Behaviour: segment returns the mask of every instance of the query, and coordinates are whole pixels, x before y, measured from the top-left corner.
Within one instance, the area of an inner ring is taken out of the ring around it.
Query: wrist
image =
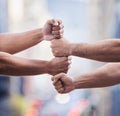
[[[52,66],[53,68],[52,61],[48,61],[47,64],[47,68],[46,66],[47,70],[46,68],[47,72],[47,74],[53,75],[51,74],[53,74],[53,70]]]
[[[50,61],[45,61],[44,64],[43,72],[46,74],[51,74],[51,65]]]
[[[71,90],[76,90],[77,89],[75,84],[73,80],[73,89]]]
[[[41,38],[42,42],[44,39],[44,33],[43,28],[40,28]]]
[[[82,88],[82,84],[84,83],[79,82],[78,78],[77,80],[78,77],[75,77],[73,80],[74,89],[78,89]]]
[[[71,49],[70,52],[71,50],[71,55],[75,56],[84,57],[88,54],[87,53],[86,50],[87,52],[86,46],[87,45],[83,43],[75,44],[77,43],[72,43],[70,49]]]
[[[76,48],[76,44],[72,43],[71,42],[69,49],[70,47],[69,52],[69,54],[72,55],[74,55],[74,52]]]
[[[31,37],[28,37],[34,39],[35,42],[38,43],[42,41],[43,39],[43,33],[42,28],[37,28],[39,29],[32,30],[27,32],[26,34]]]

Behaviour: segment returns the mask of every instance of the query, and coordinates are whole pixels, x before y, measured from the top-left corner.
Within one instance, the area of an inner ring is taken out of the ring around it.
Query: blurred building
[[[113,36],[114,28],[115,19],[116,7],[116,1],[114,0],[110,0],[109,2],[106,0],[95,0],[91,1],[89,0],[88,10],[89,22],[89,26],[90,36],[89,41],[95,42],[96,41],[105,39],[110,38]],[[110,88],[104,88],[102,89],[93,89],[92,91],[93,95],[95,94],[99,95],[101,101],[98,106],[97,105],[100,115],[101,116],[110,116],[111,105],[110,94]],[[104,65],[104,63],[98,62],[94,62],[94,60],[91,64],[92,70],[96,70],[99,67]]]
[[[0,76],[0,115],[3,116],[13,116],[17,115],[15,110],[13,110],[15,109],[11,107],[10,98],[10,77],[8,76],[2,76],[4,75]],[[7,0],[0,0],[0,33],[4,33],[8,31],[8,5]]]
[[[111,115],[109,116],[119,116],[120,114],[119,110],[120,112],[120,93],[119,95],[120,91],[120,85],[117,85],[111,88],[111,105],[112,103],[111,111]],[[120,1],[118,0],[116,0],[115,3],[116,4],[115,7],[116,7],[115,18],[114,30],[113,37],[116,38],[120,39]]]

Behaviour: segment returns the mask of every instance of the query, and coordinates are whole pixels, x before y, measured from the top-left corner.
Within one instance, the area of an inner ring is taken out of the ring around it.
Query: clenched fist
[[[49,40],[58,39],[63,37],[63,28],[62,21],[53,19],[52,20],[48,20],[44,26],[42,30],[43,34],[44,41],[45,40]]]
[[[56,90],[60,93],[66,93],[70,92],[75,89],[75,87],[72,79],[67,76],[66,74],[62,73],[57,75],[56,75],[52,77],[53,85],[54,85]]]
[[[53,40],[52,39],[51,45],[52,51],[54,56],[59,57],[66,57],[72,54],[71,52],[72,52],[71,48],[71,44],[66,40],[62,38],[63,39]]]
[[[71,59],[67,57],[63,57],[59,58],[57,57],[55,58],[50,61],[48,71],[49,69],[48,73],[49,71],[49,74],[54,75],[58,74],[62,72],[67,73],[67,72],[69,68],[70,63],[71,65]]]

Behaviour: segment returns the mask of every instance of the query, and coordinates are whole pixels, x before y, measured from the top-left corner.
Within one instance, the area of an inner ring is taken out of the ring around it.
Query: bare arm
[[[80,76],[73,81],[74,85],[76,89],[81,88],[89,88],[104,87],[111,86],[117,84],[119,84],[120,82],[120,70],[119,72],[120,67],[120,63],[110,63],[106,65],[91,73],[84,75]]]
[[[7,52],[13,54],[21,51],[33,46],[37,44],[43,40],[43,36],[42,31],[41,29],[36,29],[31,31],[20,33],[6,34],[8,33],[4,34],[0,34],[0,51]]]
[[[17,57],[13,55],[3,52],[0,52],[0,74],[5,75],[21,76],[24,75],[24,76],[27,75],[32,75],[45,74],[45,73],[53,75],[57,74],[61,72],[65,72],[66,73],[68,69],[69,63],[68,59],[67,57],[59,58],[55,58],[50,61],[36,60],[28,59]]]
[[[52,43],[52,49],[54,56],[67,56],[72,55],[85,58],[101,61],[106,62],[119,62],[120,60],[120,40],[118,39],[111,39],[103,40],[93,43],[71,43],[64,39],[60,39],[58,40],[53,40]]]
[[[76,89],[92,88],[105,87],[115,85],[120,83],[120,70],[119,72],[120,67],[120,63],[110,63],[102,67],[91,73],[79,76],[79,77],[72,79],[68,77],[67,76],[66,74],[62,73],[57,75],[52,78],[54,86],[55,86],[56,90],[60,93],[66,93]]]
[[[110,40],[105,40],[99,41],[95,43],[91,43],[75,44],[71,44],[72,51],[71,53],[72,55],[81,57],[95,60],[107,62],[119,62],[120,60],[120,40],[118,39],[108,39]]]
[[[43,28],[31,30],[26,32],[20,33],[6,34],[8,33],[2,34],[0,34],[0,51],[7,52],[13,54],[19,52],[35,45],[39,43],[43,40],[50,40],[62,37],[63,31],[63,26],[61,21],[57,20],[48,20],[43,27]]]

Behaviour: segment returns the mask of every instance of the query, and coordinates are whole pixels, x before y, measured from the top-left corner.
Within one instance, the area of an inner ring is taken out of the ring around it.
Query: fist
[[[72,79],[67,76],[66,74],[62,73],[57,75],[56,75],[52,77],[53,84],[56,90],[60,93],[66,93],[70,92],[75,89]]]
[[[52,20],[48,20],[44,26],[42,30],[43,30],[43,34],[44,40],[49,40],[62,38],[63,36],[63,28],[62,21],[53,19]]]
[[[50,65],[49,70],[49,74],[54,75],[58,74],[62,72],[67,73],[67,72],[69,68],[70,63],[71,65],[71,59],[67,57],[64,57],[58,58],[57,57],[55,58],[50,61],[50,63],[49,67]]]
[[[54,56],[57,57],[66,57],[72,54],[71,51],[72,53],[71,48],[71,44],[66,40],[62,38],[63,39],[56,40],[52,40],[51,45],[52,51]]]

